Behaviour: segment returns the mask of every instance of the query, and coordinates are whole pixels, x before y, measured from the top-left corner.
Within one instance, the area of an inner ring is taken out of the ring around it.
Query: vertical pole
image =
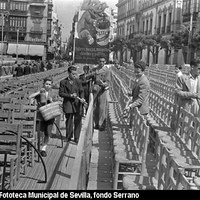
[[[74,21],[73,24],[74,22],[74,27],[73,40],[73,59],[72,60],[74,64],[75,58],[75,25],[76,25]]]
[[[190,25],[189,29],[188,44],[188,49],[187,60],[187,64],[190,64],[191,54],[191,40],[192,34],[193,20],[193,2],[194,4],[193,0],[191,1],[190,10]]]
[[[5,14],[1,13],[2,23],[2,32],[1,45],[1,60],[3,64],[3,47],[4,33],[4,15]]]
[[[19,29],[17,27],[17,39],[16,52],[16,58],[18,62],[18,49],[19,35]]]

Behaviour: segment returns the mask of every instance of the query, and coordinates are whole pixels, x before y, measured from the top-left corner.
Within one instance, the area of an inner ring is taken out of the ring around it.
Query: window
[[[10,10],[14,10],[12,11],[16,10],[23,11],[27,11],[27,3],[19,2],[11,2],[10,5]]]
[[[0,2],[0,9],[2,10],[6,10],[6,2]]]
[[[26,28],[26,18],[22,17],[10,17],[10,28],[15,30],[20,27],[24,29]]]

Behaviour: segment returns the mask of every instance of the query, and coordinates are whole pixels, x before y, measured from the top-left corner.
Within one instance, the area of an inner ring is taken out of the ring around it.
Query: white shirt
[[[183,75],[182,71],[180,71],[177,73],[177,77],[179,77]]]
[[[198,77],[194,78],[190,73],[190,78],[191,88],[191,92],[196,93],[197,93],[197,89]]]

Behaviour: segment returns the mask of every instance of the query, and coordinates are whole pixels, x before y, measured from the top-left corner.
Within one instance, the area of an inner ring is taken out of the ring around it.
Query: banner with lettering
[[[106,3],[103,3],[98,0],[83,0],[80,11],[78,13],[78,19],[76,25],[75,38],[75,42],[74,46],[75,50],[75,63],[77,63],[97,64],[97,62],[99,57],[105,57],[108,63],[109,55],[109,51],[108,47],[109,43],[110,25],[110,22],[108,14],[107,15],[105,11],[108,7]],[[75,18],[76,20],[77,16],[76,14]]]

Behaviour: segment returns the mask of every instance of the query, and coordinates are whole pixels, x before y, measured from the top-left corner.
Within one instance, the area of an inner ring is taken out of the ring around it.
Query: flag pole
[[[73,56],[72,60],[74,64],[75,60],[75,46],[76,42],[75,39],[76,41],[75,36],[76,28],[76,24],[78,21],[78,19],[79,11],[76,11],[76,12],[73,19]]]
[[[73,23],[74,28],[73,39],[73,59],[72,60],[74,64],[75,58],[75,22],[73,22],[74,24]]]

